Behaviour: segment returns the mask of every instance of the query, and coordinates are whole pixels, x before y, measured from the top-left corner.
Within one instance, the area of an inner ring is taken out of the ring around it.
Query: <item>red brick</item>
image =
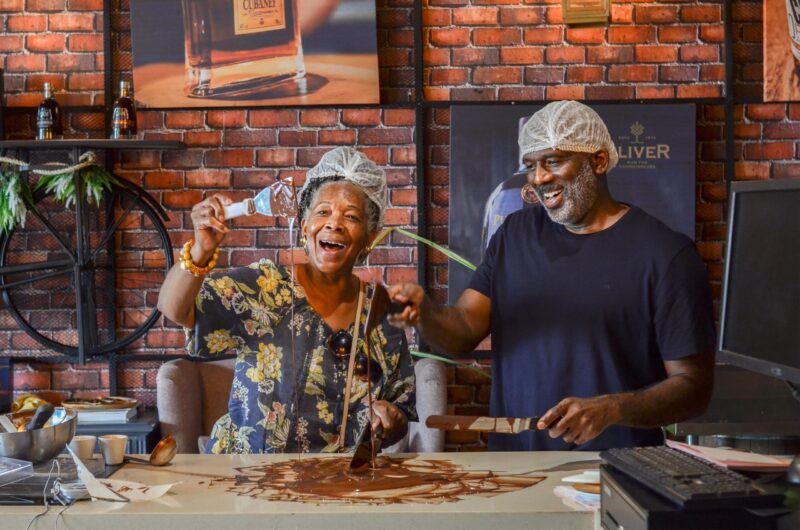
[[[569,99],[580,100],[585,98],[585,86],[567,85],[561,85],[559,86],[548,86],[546,90],[546,96],[548,100],[562,100]]]
[[[0,52],[19,52],[23,47],[23,37],[20,35],[0,35]],[[7,84],[6,89],[7,91],[9,88]]]
[[[316,144],[316,131],[291,131],[283,130],[279,132],[278,145],[285,146],[295,146],[302,147]]]
[[[103,0],[68,0],[68,4],[69,10],[74,11],[102,11],[103,7]]]
[[[367,145],[386,145],[407,144],[412,143],[413,139],[412,134],[410,129],[402,128],[372,128],[359,130],[359,143]]]
[[[53,389],[90,389],[99,387],[99,375],[97,371],[79,371],[71,370],[69,371],[53,371],[51,376]]]
[[[563,30],[559,28],[546,27],[548,28],[528,28],[524,29],[523,40],[525,44],[546,44],[559,43],[563,41]]]
[[[95,52],[103,50],[103,40],[102,35],[71,34],[68,39],[68,50],[74,52]]]
[[[6,58],[6,68],[7,72],[28,72],[43,71],[45,68],[45,56],[41,55],[11,55]]]
[[[746,112],[748,119],[755,120],[783,120],[786,116],[786,105],[782,103],[777,103],[775,104],[748,104]]]
[[[416,116],[414,109],[385,109],[383,113],[383,124],[389,126],[396,126],[400,125],[411,126],[415,125]]]
[[[62,14],[54,14],[49,16],[49,31],[64,31],[68,32],[81,31],[93,31],[95,28],[96,15],[87,13],[66,13]]]
[[[693,6],[687,5],[681,8],[680,17],[682,22],[720,22],[722,19],[721,5],[697,5]]]
[[[296,126],[298,122],[298,110],[253,110],[249,111],[248,122],[249,126],[254,128],[267,127],[287,127]]]
[[[223,150],[212,150],[207,152],[205,163],[206,167],[250,167],[253,163],[253,151],[248,149],[225,149]]]
[[[725,78],[725,65],[721,64],[709,64],[701,65],[700,72],[700,81],[718,81],[722,82]]]
[[[563,64],[580,63],[584,62],[585,52],[585,48],[581,47],[548,47],[545,52],[545,59],[548,64]]]
[[[565,67],[530,67],[525,69],[525,82],[535,84],[551,84],[564,83]]]
[[[680,85],[677,89],[677,98],[717,98],[722,97],[722,84],[692,84],[688,85]]]
[[[782,160],[792,159],[794,155],[794,144],[790,142],[768,142],[766,143],[761,142],[757,143],[749,143],[744,145],[744,155],[746,160],[771,160],[784,159]]]
[[[63,11],[65,8],[65,0],[27,0],[26,7],[28,11],[41,12]]]
[[[465,46],[469,44],[469,30],[465,28],[447,29],[438,29],[434,28],[430,30],[430,45],[446,47],[459,46]]]
[[[205,189],[210,188],[229,188],[231,185],[231,173],[229,170],[199,169],[201,170],[189,171],[186,172],[186,187]]]
[[[201,191],[170,191],[163,194],[163,203],[165,207],[172,209],[189,209],[199,202],[203,199]]]
[[[611,44],[645,43],[655,41],[656,28],[653,26],[613,26],[608,29],[608,42]]]
[[[276,145],[277,141],[277,135],[276,131],[269,129],[246,130],[238,129],[226,130],[223,135],[222,144],[227,147],[260,147]]]
[[[30,370],[14,370],[12,375],[13,387],[16,390],[26,390],[49,389],[51,386],[51,375],[49,371]]]
[[[489,7],[471,7],[469,8],[456,8],[452,10],[453,25],[458,26],[468,26],[491,25],[497,24],[498,18],[498,9]]]
[[[170,129],[191,129],[203,127],[205,115],[203,111],[172,111],[165,113],[165,126]]]
[[[678,53],[678,46],[673,46],[656,45],[654,46],[635,46],[635,58],[637,62],[670,63],[677,61]]]
[[[521,43],[521,33],[519,29],[513,28],[494,28],[490,29],[484,28],[473,29],[472,38],[472,43],[477,46],[505,46],[519,44]]]
[[[479,65],[490,65],[498,63],[498,50],[495,48],[460,48],[452,50],[452,66]],[[514,49],[522,49],[520,48],[511,48]]]
[[[439,85],[462,85],[466,83],[469,74],[469,70],[465,68],[438,68],[431,71],[429,83],[434,86]]]
[[[296,151],[293,149],[279,149],[274,148],[270,149],[260,149],[257,153],[257,166],[281,166],[286,167],[295,165],[295,157]]]
[[[59,72],[76,72],[80,71],[84,72],[91,71],[95,71],[95,60],[93,56],[89,54],[72,54],[66,55],[63,54],[59,55],[50,55],[47,59],[47,67],[48,71]]]
[[[675,95],[675,91],[674,87],[668,86],[654,86],[636,85],[635,97],[638,99],[672,99]]]
[[[762,135],[762,128],[761,124],[751,123],[753,124],[740,123],[734,124],[734,137],[738,139],[760,139]]]
[[[376,126],[381,124],[381,114],[379,109],[344,109],[342,112],[342,124],[349,126]]]
[[[543,9],[539,7],[500,7],[500,24],[504,26],[509,25],[528,25],[541,24],[544,17]]]
[[[800,123],[794,122],[792,123],[766,123],[763,127],[763,132],[764,138],[771,139],[796,139],[800,138]]]
[[[790,163],[778,163],[772,164],[773,172],[773,177],[778,179],[785,178],[800,178],[800,165],[795,162]]]
[[[632,99],[635,93],[634,86],[628,86],[590,85],[586,87],[585,96],[587,99],[606,100],[623,100]]]
[[[432,48],[425,48],[423,52],[423,61],[425,66],[444,65],[450,65],[450,49]]]
[[[222,135],[221,131],[190,130],[184,133],[183,140],[186,145],[191,147],[214,146],[221,146],[222,140]]]
[[[680,49],[680,59],[684,62],[707,62],[718,61],[720,49],[716,46],[704,45],[682,46]]]
[[[472,78],[473,83],[477,85],[488,84],[516,84],[521,82],[522,78],[522,72],[520,68],[516,67],[479,67],[474,70]]]
[[[318,141],[320,145],[351,145],[355,143],[356,139],[356,131],[352,129],[337,129],[333,130],[320,130],[318,134]]]
[[[245,126],[246,122],[246,115],[244,110],[223,110],[221,111],[208,111],[207,116],[207,122],[210,127],[220,127],[224,129],[229,128],[240,128]]]
[[[587,66],[585,67],[579,66],[568,67],[566,74],[566,83],[595,83],[603,80],[604,68],[599,66]]]
[[[574,28],[567,28],[566,33],[566,42],[574,44],[600,44],[605,43],[605,28],[591,27],[576,27]]]
[[[49,34],[31,34],[26,36],[26,47],[29,51],[38,52],[48,52],[63,51],[65,46],[66,38],[64,34],[58,34],[53,33]]]
[[[677,21],[677,6],[664,6],[660,5],[650,6],[644,6],[638,5],[635,9],[635,19],[637,24],[645,24],[649,23],[660,24],[673,23]]]
[[[68,89],[79,91],[86,90],[102,90],[104,86],[104,77],[102,73],[70,73],[68,79]]]
[[[506,65],[515,65],[513,64],[524,65],[539,64],[543,62],[544,58],[544,51],[540,48],[526,48],[519,47],[515,48],[500,48],[500,63]]]
[[[724,25],[716,25],[714,26],[700,26],[700,37],[702,41],[709,42],[716,42],[720,43],[724,41]]]
[[[441,26],[447,26],[451,25],[451,9],[439,9],[424,7],[422,16],[424,27]]]
[[[301,110],[300,115],[300,125],[305,127],[318,126],[337,126],[339,122],[338,115],[338,111],[335,109],[310,109],[308,110]]]
[[[0,12],[18,12],[24,10],[24,0],[0,0]]]
[[[613,4],[612,2],[611,7],[611,23],[614,24],[633,23],[633,5]]]
[[[699,68],[696,66],[661,66],[659,70],[659,80],[666,83],[675,82],[693,82],[698,80],[699,76]]]
[[[663,43],[684,42],[694,42],[697,38],[697,26],[694,25],[684,26],[671,25],[658,28],[659,41]]]
[[[592,64],[632,63],[634,59],[634,48],[630,46],[602,46],[600,47],[592,47],[588,48],[586,62]]]
[[[6,23],[8,32],[26,32],[30,33],[35,32],[44,32],[47,28],[47,16],[43,15],[9,15]]]

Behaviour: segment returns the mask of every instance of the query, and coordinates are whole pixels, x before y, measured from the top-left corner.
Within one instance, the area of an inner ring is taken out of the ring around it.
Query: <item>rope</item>
[[[44,165],[58,166],[59,169],[50,170],[44,169],[30,169],[29,171],[41,176],[48,176],[64,174],[79,170],[94,164],[97,160],[95,153],[91,151],[87,151],[79,156],[79,162],[71,166],[56,162],[50,162]],[[28,166],[28,163],[11,157],[0,156],[0,162],[20,166]]]

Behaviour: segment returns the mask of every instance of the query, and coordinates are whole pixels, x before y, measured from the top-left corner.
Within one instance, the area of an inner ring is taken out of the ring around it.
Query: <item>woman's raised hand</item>
[[[224,239],[230,229],[225,221],[223,206],[228,205],[234,202],[228,197],[221,194],[215,194],[192,207],[191,218],[194,230],[195,244],[192,249],[192,257],[195,263],[201,264],[206,262]]]

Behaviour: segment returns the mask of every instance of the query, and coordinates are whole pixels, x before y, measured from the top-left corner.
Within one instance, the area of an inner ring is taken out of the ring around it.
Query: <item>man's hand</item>
[[[619,408],[613,395],[602,395],[597,397],[587,398],[568,397],[562,400],[543,415],[537,423],[537,429],[548,429],[550,438],[562,437],[565,442],[581,445],[599,436],[605,429],[619,421],[620,417]]]
[[[373,412],[372,430],[382,425],[383,433],[384,445],[391,445],[397,442],[406,434],[408,426],[408,422],[404,413],[396,406],[384,400],[373,401],[372,413]]]
[[[390,324],[396,327],[413,327],[420,321],[422,306],[425,301],[426,295],[422,287],[416,284],[410,283],[400,283],[389,287],[387,291],[391,300],[405,304],[407,305],[402,312],[388,315],[388,320]]]

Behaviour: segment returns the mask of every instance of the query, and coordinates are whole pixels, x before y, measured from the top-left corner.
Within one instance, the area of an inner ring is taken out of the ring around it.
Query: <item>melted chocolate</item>
[[[436,504],[456,501],[468,495],[492,496],[529,487],[539,483],[547,477],[521,474],[500,475],[486,470],[463,470],[460,466],[445,460],[404,459],[379,457],[370,473],[356,475],[348,473],[349,457],[310,458],[239,468],[235,477],[214,479],[209,486],[221,486],[238,495],[275,501],[322,503],[383,504],[408,503]]]

